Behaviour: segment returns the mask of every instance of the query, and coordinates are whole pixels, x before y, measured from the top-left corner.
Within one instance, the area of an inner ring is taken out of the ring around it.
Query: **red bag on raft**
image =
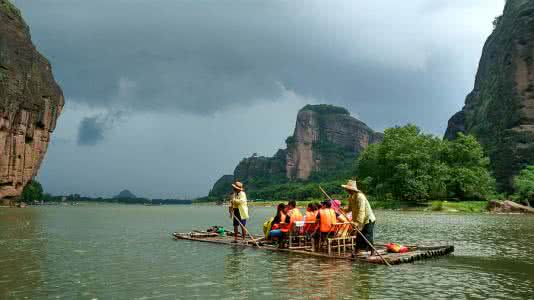
[[[386,245],[387,251],[393,253],[405,253],[409,251],[408,247],[394,243],[390,243]]]

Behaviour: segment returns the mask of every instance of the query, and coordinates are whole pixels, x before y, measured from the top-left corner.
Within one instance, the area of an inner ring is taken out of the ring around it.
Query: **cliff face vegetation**
[[[512,184],[513,178],[521,169],[528,165],[534,164],[534,1],[524,0],[509,0],[506,4],[503,15],[495,20],[495,29],[486,42],[480,62],[473,91],[467,96],[464,108],[450,119],[445,138],[450,139],[456,138],[458,132],[474,134],[480,142],[491,159],[491,166],[497,181],[498,190],[511,192],[513,188]]]
[[[20,195],[25,185],[36,175],[44,156],[58,117],[64,104],[63,94],[53,77],[50,64],[35,48],[31,41],[29,29],[22,18],[17,8],[7,0],[0,0],[0,198],[9,197],[16,197]]]
[[[330,179],[351,167],[356,158],[368,145],[382,140],[383,134],[375,132],[364,123],[352,117],[346,109],[329,105],[307,105],[298,112],[294,134],[286,139],[287,149],[281,149],[272,157],[263,157],[253,156],[242,160],[236,168],[233,175],[226,175],[218,180],[210,192],[210,196],[219,196],[231,191],[229,183],[236,180],[244,181],[248,189],[256,189],[266,187],[272,184],[279,184],[297,180],[304,181],[325,178]]]

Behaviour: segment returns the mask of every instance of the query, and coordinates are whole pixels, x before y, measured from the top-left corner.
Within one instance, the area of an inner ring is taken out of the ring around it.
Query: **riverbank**
[[[432,201],[425,203],[418,204],[395,201],[390,201],[370,200],[371,205],[374,209],[391,210],[416,211],[456,212],[465,213],[483,213],[488,211],[488,201],[460,201],[456,202],[446,201]],[[255,201],[249,202],[249,206],[254,207],[271,207],[275,208],[279,203],[287,203],[287,201]],[[319,202],[322,200],[318,199],[317,200],[301,201],[297,201],[297,206],[302,209],[305,209],[309,203]]]

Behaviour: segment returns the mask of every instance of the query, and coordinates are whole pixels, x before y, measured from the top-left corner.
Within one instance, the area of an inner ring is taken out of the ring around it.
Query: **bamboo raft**
[[[240,241],[237,243],[233,243],[233,236],[222,236],[216,233],[205,232],[195,231],[197,232],[181,233],[176,232],[172,234],[173,240],[185,240],[235,246],[238,247],[248,247],[276,252],[282,252],[333,259],[339,259],[356,261],[375,264],[386,264],[378,255],[374,255],[370,252],[363,253],[362,255],[352,256],[351,251],[346,251],[345,244],[340,242],[331,246],[328,242],[328,251],[315,252],[308,247],[299,247],[279,248],[277,245],[265,242],[263,239],[256,239],[255,242],[259,243],[262,248],[257,248],[252,240]],[[409,251],[405,253],[387,253],[385,245],[374,245],[380,253],[391,265],[415,262],[416,261],[448,255],[454,252],[454,246],[450,245],[422,246],[414,245],[408,246]]]

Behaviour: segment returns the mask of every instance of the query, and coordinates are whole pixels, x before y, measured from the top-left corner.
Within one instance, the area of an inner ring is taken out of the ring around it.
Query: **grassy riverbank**
[[[395,210],[418,211],[431,211],[450,212],[473,213],[482,213],[487,211],[487,201],[460,201],[456,202],[444,201],[433,201],[419,204],[407,203],[398,201],[370,200],[371,205],[374,209]],[[287,201],[258,201],[254,202],[249,202],[249,206],[258,207],[275,207],[280,203],[287,203]],[[315,202],[319,202],[322,200],[318,199],[317,200],[299,201],[297,203],[299,208],[305,209],[309,203]]]

